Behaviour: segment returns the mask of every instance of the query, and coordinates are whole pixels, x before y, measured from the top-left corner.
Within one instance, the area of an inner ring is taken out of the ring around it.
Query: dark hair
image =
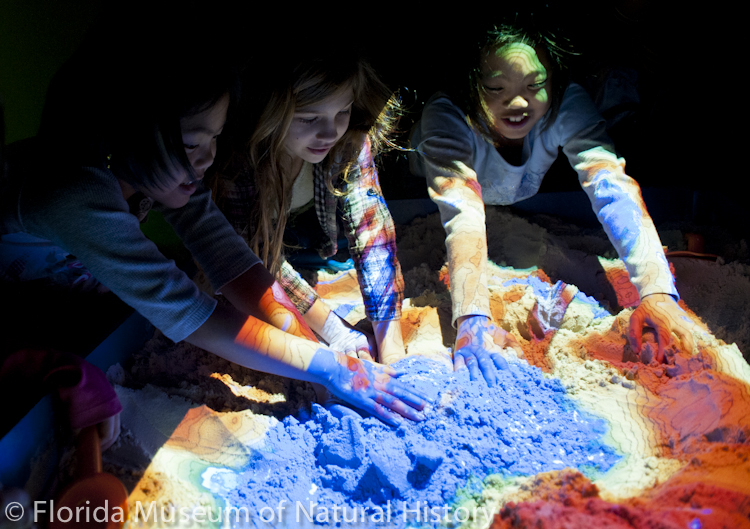
[[[135,24],[131,18],[113,26],[113,16],[108,16],[98,23],[74,55],[53,78],[48,91],[39,136],[55,157],[55,164],[71,164],[108,165],[114,174],[135,186],[164,187],[181,175],[194,176],[194,171],[185,153],[179,122],[181,118],[197,114],[211,107],[225,94],[230,94],[230,109],[239,97],[239,83],[237,70],[226,57],[221,45],[182,20],[168,21],[161,19]],[[200,45],[186,53],[181,49],[179,35],[192,31],[202,35]]]
[[[239,97],[239,82],[236,70],[230,65],[216,57],[192,56],[202,63],[200,75],[187,77],[188,68],[182,69],[179,61],[153,74],[152,79],[161,84],[155,90],[142,93],[138,99],[134,98],[116,112],[108,130],[108,144],[112,158],[110,162],[112,170],[117,176],[137,185],[141,184],[158,187],[172,183],[177,174],[186,173],[189,179],[195,178],[195,174],[186,154],[180,127],[180,119],[201,113],[215,105],[225,94],[229,95],[229,116]]]
[[[551,125],[557,117],[564,93],[570,81],[567,62],[574,53],[568,39],[562,35],[561,30],[550,23],[549,15],[535,17],[531,14],[516,14],[512,21],[493,26],[483,33],[474,51],[474,56],[467,84],[459,89],[464,110],[477,129],[487,136],[494,139],[498,135],[491,126],[492,119],[483,101],[480,65],[482,54],[516,43],[523,43],[546,55],[549,60],[552,86],[550,95],[551,103],[549,110],[544,118],[543,125],[545,129]]]

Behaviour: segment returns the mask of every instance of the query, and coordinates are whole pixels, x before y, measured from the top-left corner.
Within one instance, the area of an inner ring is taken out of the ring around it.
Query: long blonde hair
[[[248,243],[273,274],[278,275],[283,257],[283,237],[291,195],[292,178],[283,178],[288,169],[284,144],[296,109],[315,104],[350,86],[355,93],[348,130],[331,150],[323,162],[326,176],[326,185],[332,193],[343,196],[347,191],[350,175],[366,137],[370,138],[373,157],[384,145],[391,145],[388,138],[397,121],[399,113],[399,100],[385,85],[367,62],[357,55],[343,56],[340,52],[335,56],[320,56],[299,62],[289,75],[270,83],[262,97],[245,94],[247,123],[255,123],[254,128],[238,152],[243,161],[233,164],[242,168],[232,177],[251,184],[255,190],[255,197],[248,213]],[[265,105],[254,109],[253,105],[264,101]]]

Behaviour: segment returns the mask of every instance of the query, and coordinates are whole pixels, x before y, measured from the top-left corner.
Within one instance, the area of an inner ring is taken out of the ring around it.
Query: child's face
[[[354,96],[353,90],[350,86],[346,86],[322,101],[308,106],[295,109],[291,125],[284,141],[284,147],[294,160],[301,159],[314,164],[323,161],[330,150],[343,135],[348,128]]]
[[[480,65],[480,93],[493,118],[492,126],[502,136],[509,139],[520,139],[526,136],[534,125],[542,118],[550,107],[551,72],[545,52],[538,55],[534,48],[522,43],[513,43],[494,50],[484,51]]]
[[[178,178],[170,185],[160,188],[149,187],[141,189],[147,196],[169,208],[178,208],[184,206],[197,188],[197,182],[203,178],[207,169],[212,165],[216,152],[216,142],[223,129],[226,119],[229,102],[229,95],[225,94],[216,104],[198,114],[182,118],[180,122],[183,144],[188,158],[196,174],[196,178],[191,181],[191,176],[185,174]]]

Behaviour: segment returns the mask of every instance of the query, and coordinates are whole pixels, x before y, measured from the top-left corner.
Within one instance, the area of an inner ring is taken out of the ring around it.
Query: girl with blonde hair
[[[181,25],[174,17],[153,25],[155,33],[136,32],[126,23],[117,32],[110,21],[121,21],[113,17],[98,29],[57,76],[50,89],[39,139],[9,159],[8,173],[0,182],[0,280],[23,294],[37,282],[74,283],[64,265],[53,267],[55,257],[78,259],[85,270],[174,341],[185,341],[240,365],[321,385],[340,399],[395,426],[403,419],[422,420],[423,399],[396,379],[395,369],[352,358],[321,345],[274,279],[217,208],[202,180],[214,162],[218,143],[234,105],[236,94],[232,63],[225,64],[216,46],[204,45],[190,54],[180,53],[175,44],[182,33],[208,36],[206,20],[190,19]],[[151,206],[165,217],[226,303],[220,303],[204,292],[142,233],[139,221]],[[38,334],[44,334],[46,322],[36,317],[27,324]],[[186,82],[186,74],[198,66],[201,74]],[[40,257],[27,250],[40,247],[45,250]]]
[[[353,356],[390,363],[405,356],[399,324],[403,294],[403,281],[396,253],[394,225],[383,196],[373,158],[384,145],[390,145],[388,138],[397,118],[398,101],[377,76],[372,68],[355,52],[320,53],[300,56],[299,48],[295,48],[294,65],[286,69],[286,62],[273,59],[274,69],[254,68],[254,73],[270,70],[271,74],[242,84],[246,87],[243,144],[239,146],[220,183],[218,202],[225,215],[272,272],[311,328],[333,348]],[[375,339],[352,328],[345,320],[329,309],[285,257],[285,231],[288,244],[315,248],[325,260],[338,252],[338,224],[343,226],[363,297],[366,315],[372,324]]]

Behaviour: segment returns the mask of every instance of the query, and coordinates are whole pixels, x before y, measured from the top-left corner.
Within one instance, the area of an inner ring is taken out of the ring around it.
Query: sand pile
[[[437,397],[424,422],[392,429],[371,418],[336,418],[314,403],[310,386],[241,368],[191,346],[156,337],[123,368],[110,371],[125,408],[123,440],[105,454],[106,467],[131,485],[131,519],[147,526],[169,526],[170,515],[188,517],[196,527],[290,527],[303,526],[374,527],[437,526],[496,527],[750,527],[750,368],[734,342],[747,350],[750,273],[746,264],[677,259],[672,262],[685,308],[693,309],[704,325],[694,336],[699,350],[691,357],[670,344],[667,365],[651,364],[653,336],[640,358],[629,349],[626,338],[633,293],[606,237],[546,218],[530,222],[501,208],[488,208],[493,317],[523,344],[525,359],[509,358],[510,366],[495,389],[450,371],[446,348],[453,342],[445,274],[442,229],[435,214],[399,229],[399,253],[408,286],[402,328],[409,356],[401,364],[405,378]],[[318,290],[338,312],[355,324],[363,315],[354,275],[319,273]],[[574,298],[562,314],[555,301],[564,293]]]

